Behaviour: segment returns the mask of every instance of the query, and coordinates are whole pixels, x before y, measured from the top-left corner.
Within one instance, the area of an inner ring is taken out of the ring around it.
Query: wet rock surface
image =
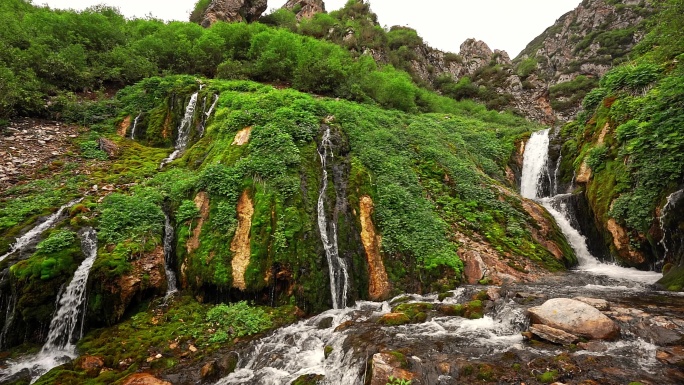
[[[564,298],[557,298],[546,301],[542,306],[529,308],[528,312],[532,321],[538,323],[570,333],[592,339],[613,339],[617,337],[619,333],[619,328],[616,323],[592,306],[576,300]]]
[[[280,370],[296,372],[298,367],[288,355],[297,350],[301,362],[305,356],[310,370],[325,377],[324,382],[332,384],[360,383],[365,375],[384,382],[389,377],[412,376],[412,384],[452,384],[456,383],[533,384],[557,382],[563,384],[625,384],[636,381],[646,384],[681,384],[681,344],[659,345],[665,341],[651,340],[638,336],[639,323],[649,319],[656,320],[673,333],[684,333],[684,297],[650,290],[640,285],[627,285],[605,278],[597,278],[578,273],[548,278],[544,284],[516,283],[490,289],[494,296],[482,294],[487,287],[478,285],[459,288],[446,295],[405,295],[386,303],[359,302],[354,308],[330,311],[294,325],[252,344],[238,354],[241,358],[234,373],[217,384],[258,384],[278,378],[287,383],[299,377],[284,375]],[[526,342],[520,334],[529,328],[528,308],[542,306],[550,298],[577,302],[601,314],[596,308],[570,298],[581,297],[604,308],[606,304],[611,308],[602,314],[622,329],[619,339],[612,341],[597,340],[562,346],[534,336]],[[428,316],[421,322],[405,324],[385,324],[376,322],[399,308],[423,308]],[[450,306],[465,306],[476,298],[483,298],[483,319],[470,319],[457,315],[447,315],[439,309]],[[323,350],[328,346],[333,348],[324,355]]]

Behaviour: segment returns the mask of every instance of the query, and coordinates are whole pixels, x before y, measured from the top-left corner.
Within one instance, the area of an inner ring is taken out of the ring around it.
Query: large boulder
[[[202,16],[201,25],[206,28],[218,21],[235,22],[240,22],[245,21],[250,22],[256,20],[267,9],[267,0],[213,0],[204,12]]]
[[[303,18],[311,18],[316,14],[325,12],[325,6],[323,0],[288,0],[282,8],[287,9],[292,11],[296,13],[297,20],[301,20]]]
[[[608,317],[592,306],[576,300],[563,298],[557,298],[546,301],[543,305],[527,309],[533,324],[543,324],[566,332],[574,335],[591,339],[614,339],[618,337],[620,332],[619,326]]]
[[[378,353],[373,356],[371,364],[372,370],[370,384],[373,385],[385,385],[390,381],[390,377],[402,380],[405,380],[409,382],[414,379],[415,375],[407,370],[402,368],[402,356],[390,353]]]

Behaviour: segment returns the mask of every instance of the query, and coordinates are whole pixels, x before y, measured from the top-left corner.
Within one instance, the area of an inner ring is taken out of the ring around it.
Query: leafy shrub
[[[525,59],[518,65],[517,70],[518,75],[522,78],[526,78],[530,75],[536,70],[538,62],[536,58],[531,57],[526,59]]]
[[[67,230],[59,230],[50,234],[48,238],[40,242],[37,246],[37,250],[43,254],[47,254],[55,252],[65,248],[69,246],[74,242],[75,238],[75,233],[71,231]]]
[[[179,207],[176,216],[176,221],[179,223],[183,223],[189,220],[199,217],[200,213],[194,202],[190,200],[184,200]]]
[[[587,111],[592,111],[596,109],[604,98],[607,96],[608,90],[604,88],[600,87],[592,90],[586,95],[582,103],[582,107]]]
[[[164,222],[164,215],[162,211],[155,203],[137,196],[129,196],[117,193],[113,193],[106,197],[100,208],[101,215],[100,216],[98,237],[106,243],[117,243],[127,239],[136,240],[142,240],[150,236],[161,236]]]
[[[233,233],[237,224],[236,214],[237,214],[235,205],[230,202],[222,202],[224,201],[218,203],[216,212],[212,214],[211,218],[212,222],[214,228],[219,231],[229,235]]]
[[[605,145],[600,145],[593,148],[588,152],[586,160],[588,166],[595,172],[599,171],[605,167],[605,163],[606,156],[608,149]]]
[[[108,158],[107,154],[100,149],[97,141],[92,140],[90,141],[85,141],[80,144],[81,154],[84,158],[88,159],[107,160]]]
[[[259,308],[249,306],[245,300],[231,305],[220,304],[209,310],[206,316],[206,320],[214,325],[217,329],[217,331],[221,331],[232,337],[242,337],[258,333],[271,327],[272,323],[271,319],[265,311]]]
[[[239,189],[244,173],[239,167],[230,167],[220,164],[215,164],[207,167],[202,173],[199,180],[198,185],[199,188],[205,190],[211,194],[223,196],[233,200],[237,200]]]

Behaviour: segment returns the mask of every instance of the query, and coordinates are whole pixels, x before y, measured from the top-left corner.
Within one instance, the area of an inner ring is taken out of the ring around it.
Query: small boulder
[[[104,138],[99,138],[98,143],[99,149],[105,152],[110,159],[113,159],[118,157],[120,153],[120,149],[118,145],[117,145],[112,141],[108,139]]]
[[[553,343],[564,345],[569,345],[577,341],[578,337],[562,330],[553,328],[545,325],[539,324],[535,324],[529,327],[529,331],[535,335],[545,340],[549,341]]]
[[[136,373],[127,377],[122,381],[122,385],[172,385],[170,382],[164,381],[157,378],[150,374],[146,373]]]
[[[401,360],[397,356],[390,353],[378,353],[373,356],[371,363],[372,371],[370,385],[385,385],[389,382],[389,378],[391,377],[402,380],[412,381],[415,376],[413,373],[401,368],[402,364]]]
[[[536,323],[546,325],[582,337],[590,339],[614,339],[618,337],[620,332],[619,326],[613,321],[595,308],[582,302],[576,300],[564,298],[555,298],[547,301],[542,305],[537,307],[533,307],[528,310],[532,323]]]
[[[403,313],[387,313],[382,316],[377,322],[380,324],[390,326],[396,326],[411,323],[411,319],[407,315]]]
[[[104,366],[104,361],[101,357],[95,356],[82,356],[77,362],[76,367],[86,372],[86,376],[93,378],[97,377],[100,373]]]

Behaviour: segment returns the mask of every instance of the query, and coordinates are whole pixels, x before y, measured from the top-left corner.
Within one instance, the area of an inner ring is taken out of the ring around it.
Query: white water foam
[[[526,145],[524,154],[523,167],[521,179],[521,195],[526,198],[533,199],[540,197],[538,190],[541,178],[547,166],[548,155],[549,137],[550,128],[533,133]]]
[[[91,268],[97,256],[97,234],[92,228],[83,233],[81,237],[82,249],[86,258],[77,269],[71,281],[58,302],[58,309],[51,322],[47,340],[39,353],[35,356],[12,365],[3,372],[4,377],[0,380],[26,369],[30,370],[33,378],[32,383],[51,369],[76,357],[76,347],[73,343],[82,337],[82,328],[77,331],[76,327],[79,321],[84,322],[79,317],[84,311],[83,307],[85,299],[87,279]]]
[[[9,251],[0,257],[0,262],[10,255],[18,251],[22,251],[26,246],[30,244],[46,230],[54,226],[54,225],[62,216],[65,210],[69,209],[76,204],[82,201],[83,198],[79,198],[68,203],[60,207],[58,211],[48,216],[44,221],[33,228],[28,232],[19,238],[17,238],[15,243],[11,246]]]

